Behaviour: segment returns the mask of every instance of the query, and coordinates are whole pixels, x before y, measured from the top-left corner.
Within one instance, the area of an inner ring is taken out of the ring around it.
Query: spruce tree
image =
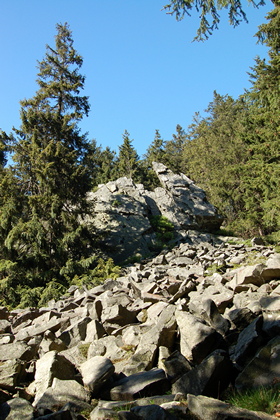
[[[246,121],[246,133],[244,141],[250,154],[250,159],[244,169],[244,197],[246,204],[248,217],[261,234],[266,234],[280,229],[280,206],[279,202],[280,178],[280,116],[279,112],[280,104],[280,62],[279,58],[280,46],[280,1],[273,1],[275,8],[267,16],[268,22],[260,26],[257,35],[260,41],[270,47],[268,52],[269,58],[268,62],[257,57],[256,63],[251,73],[252,89],[247,93],[246,98],[250,106],[250,113]]]
[[[152,166],[152,162],[156,162],[163,163],[164,159],[164,149],[165,143],[160,134],[159,130],[156,130],[155,133],[154,139],[150,146],[149,146],[145,155],[144,156],[145,161],[147,165],[151,168]]]
[[[165,143],[165,160],[167,165],[173,172],[178,173],[184,172],[185,168],[183,158],[183,151],[186,140],[186,134],[183,128],[178,124],[176,127],[176,134],[173,134],[173,139]]]
[[[205,190],[211,203],[216,206],[226,219],[227,223],[234,223],[238,217],[238,224],[240,224],[240,219],[244,216],[243,183],[241,178],[242,164],[248,160],[248,155],[244,144],[241,135],[244,129],[242,123],[247,114],[247,106],[243,99],[235,100],[228,95],[222,96],[214,91],[214,98],[205,111],[207,115],[203,118],[198,114],[195,115],[193,124],[189,127],[188,134],[184,149],[184,162],[186,166],[186,174]]]
[[[121,146],[119,146],[119,152],[117,160],[116,167],[117,177],[121,177],[125,176],[133,179],[137,178],[137,171],[139,168],[139,157],[135,149],[132,144],[133,140],[130,139],[130,134],[125,130],[123,137],[123,142]]]
[[[21,102],[21,127],[15,131],[15,140],[12,148],[15,164],[12,170],[17,183],[12,187],[17,190],[21,211],[10,225],[4,242],[11,262],[16,270],[7,276],[7,272],[2,272],[11,288],[20,296],[23,289],[30,292],[33,288],[38,292],[34,300],[38,300],[44,287],[49,284],[53,290],[61,290],[82,268],[90,265],[92,251],[90,242],[90,236],[85,226],[81,223],[88,210],[86,196],[92,184],[88,162],[91,149],[85,135],[80,134],[78,123],[89,111],[88,97],[80,95],[85,79],[79,72],[83,60],[73,47],[72,34],[67,24],[58,24],[54,49],[47,44],[47,51],[43,60],[38,63],[39,72],[37,81],[39,88],[34,97]]]

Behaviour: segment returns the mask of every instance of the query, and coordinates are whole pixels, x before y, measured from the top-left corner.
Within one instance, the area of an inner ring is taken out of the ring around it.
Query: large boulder
[[[98,230],[104,250],[108,255],[113,256],[117,263],[137,254],[148,256],[156,240],[156,236],[150,222],[150,216],[162,215],[171,221],[174,226],[174,232],[176,237],[186,236],[186,231],[190,229],[202,230],[210,232],[219,228],[223,220],[218,214],[216,208],[207,201],[205,192],[184,174],[175,174],[162,164],[153,162],[153,169],[162,185],[153,191],[146,191],[142,184],[136,184],[129,178],[123,177],[99,186],[97,190],[88,196],[93,205],[93,216],[89,222],[94,224]]]

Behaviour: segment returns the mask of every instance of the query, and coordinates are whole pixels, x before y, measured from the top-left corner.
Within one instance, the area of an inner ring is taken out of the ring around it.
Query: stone
[[[100,356],[96,356],[91,358],[81,365],[80,368],[81,373],[83,382],[86,388],[90,390],[95,395],[99,390],[101,388],[106,384],[113,374],[115,370],[113,363],[107,358]]]
[[[272,386],[280,382],[280,337],[278,336],[271,340],[263,347],[259,350],[255,356],[239,375],[236,379],[235,383],[235,387],[240,390],[243,390],[247,388],[251,388],[266,387]]]
[[[174,420],[174,416],[171,415],[161,407],[155,404],[148,404],[150,405],[133,407],[130,411],[138,417],[135,417],[141,419],[158,420]]]
[[[203,301],[202,306],[204,310],[203,316],[210,326],[212,327],[223,336],[228,332],[230,325],[229,321],[222,316],[219,312],[217,307],[215,303],[212,299],[208,299]]]
[[[32,406],[29,402],[24,399],[16,397],[0,405],[0,420],[33,420],[34,418],[34,410]]]
[[[199,363],[216,348],[221,348],[224,344],[222,336],[212,328],[206,325],[199,319],[187,312],[179,310],[176,310],[175,314],[179,329],[180,335],[180,348],[181,352],[190,362]]]
[[[167,375],[170,379],[172,383],[174,382],[180,377],[191,370],[193,368],[192,367],[188,360],[177,350],[170,355],[162,361],[163,366],[165,371]]]
[[[69,348],[74,346],[78,344],[82,341],[84,341],[87,333],[87,326],[91,319],[90,317],[84,317],[86,318],[79,319],[71,325],[61,333],[59,333],[57,338],[58,338],[65,343],[65,345]]]
[[[261,412],[256,412],[236,407],[222,401],[204,396],[201,395],[197,396],[188,393],[187,401],[189,410],[199,420],[232,420],[236,419],[245,420],[275,420],[275,417]]]
[[[44,335],[42,341],[40,342],[39,349],[39,355],[41,356],[46,353],[50,351],[55,351],[60,352],[67,349],[67,347],[65,343],[61,340],[56,337],[55,334],[50,331],[47,331]]]
[[[87,326],[87,330],[85,340],[85,342],[92,342],[101,338],[106,335],[106,332],[102,324],[98,321],[94,319],[88,323]]]
[[[111,399],[115,401],[120,400],[131,401],[139,397],[158,395],[159,393],[163,393],[170,389],[170,384],[165,374],[164,370],[155,368],[148,371],[140,372],[129,376],[122,379],[115,383],[113,388],[111,389],[110,394]]]
[[[74,420],[76,419],[76,415],[74,418],[71,411],[67,410],[61,410],[53,413],[47,414],[43,416],[37,417],[36,420]]]
[[[264,338],[262,334],[263,317],[259,316],[244,329],[239,335],[237,343],[235,347],[233,356],[232,360],[239,365],[244,365],[248,359],[254,355],[257,348],[264,342]]]
[[[14,342],[12,343],[6,344],[2,344],[0,347],[0,361],[4,361],[14,359],[29,361],[35,357],[36,352],[36,348],[30,346],[23,342]]]
[[[279,279],[280,277],[280,254],[276,254],[272,256],[266,261],[265,266],[262,271],[261,274],[264,279],[265,283],[273,279]]]
[[[36,406],[37,410],[42,410],[42,408],[46,408],[52,410],[57,410],[58,407],[61,408],[71,401],[71,405],[81,409],[84,408],[88,408],[91,397],[90,393],[80,384],[74,380],[62,380],[57,378],[53,378],[52,386],[47,388],[41,396],[36,401]]]
[[[200,364],[181,376],[172,386],[172,394],[181,393],[185,395],[190,394],[198,395],[202,394],[207,396],[216,397],[226,389],[233,377],[232,363],[230,362],[228,354],[223,350],[215,350]]]
[[[0,319],[0,334],[11,333],[11,324],[8,320],[4,319]]]
[[[75,375],[76,371],[74,366],[62,355],[58,354],[54,351],[50,351],[42,356],[36,363],[36,369],[34,383],[36,391],[36,394],[33,405],[36,406],[37,403],[48,387],[49,388],[52,384],[55,377],[62,380],[68,380],[72,379]]]
[[[44,322],[43,322],[39,325],[31,325],[25,328],[20,329],[16,334],[15,336],[17,341],[27,341],[32,337],[39,335],[43,335],[46,331],[51,330],[49,331],[55,332],[59,330],[62,324],[62,320],[63,319],[54,317],[49,320],[50,321]]]
[[[130,179],[125,177],[100,185],[95,193],[90,193],[88,197],[93,206],[93,215],[89,220],[98,230],[102,239],[101,244],[107,251],[109,255],[114,258],[117,263],[135,255],[151,255],[153,244],[157,240],[149,219],[149,215],[161,215],[168,218],[173,224],[175,229],[175,235],[179,236],[177,232],[193,229],[212,231],[218,229],[223,220],[218,214],[216,208],[207,202],[205,192],[184,175],[175,174],[162,164],[153,162],[153,168],[162,186],[157,188],[153,191],[146,191],[141,184],[136,184]]]
[[[235,287],[246,284],[253,284],[257,286],[261,286],[264,282],[264,280],[262,274],[265,267],[265,265],[263,264],[259,264],[252,266],[248,266],[242,267],[236,270],[236,274],[233,281],[232,282],[232,286]]]
[[[21,379],[24,375],[25,371],[25,362],[15,359],[11,359],[0,363],[0,388],[8,390],[12,390],[15,386],[19,385]]]

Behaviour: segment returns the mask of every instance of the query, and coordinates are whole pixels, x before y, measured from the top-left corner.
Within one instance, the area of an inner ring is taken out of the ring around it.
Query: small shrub
[[[118,200],[114,200],[112,203],[112,207],[117,207],[121,205],[121,202]]]
[[[150,222],[152,227],[156,233],[159,240],[159,241],[166,242],[172,240],[174,237],[174,227],[173,223],[164,216],[160,215],[155,215],[157,216],[151,216],[150,218]]]

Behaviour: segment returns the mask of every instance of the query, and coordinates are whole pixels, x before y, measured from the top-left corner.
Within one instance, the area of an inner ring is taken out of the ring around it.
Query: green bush
[[[95,267],[89,271],[89,273],[80,276],[76,275],[71,282],[71,284],[81,286],[83,285],[88,286],[95,286],[102,283],[109,278],[116,280],[120,275],[121,267],[114,264],[114,262],[112,258],[105,260],[103,258],[99,258]]]
[[[165,216],[159,215],[155,215],[157,216],[151,216],[150,218],[150,222],[152,227],[156,233],[157,235],[158,240],[163,242],[167,242],[173,239],[174,239],[174,226],[172,222],[167,218]]]

